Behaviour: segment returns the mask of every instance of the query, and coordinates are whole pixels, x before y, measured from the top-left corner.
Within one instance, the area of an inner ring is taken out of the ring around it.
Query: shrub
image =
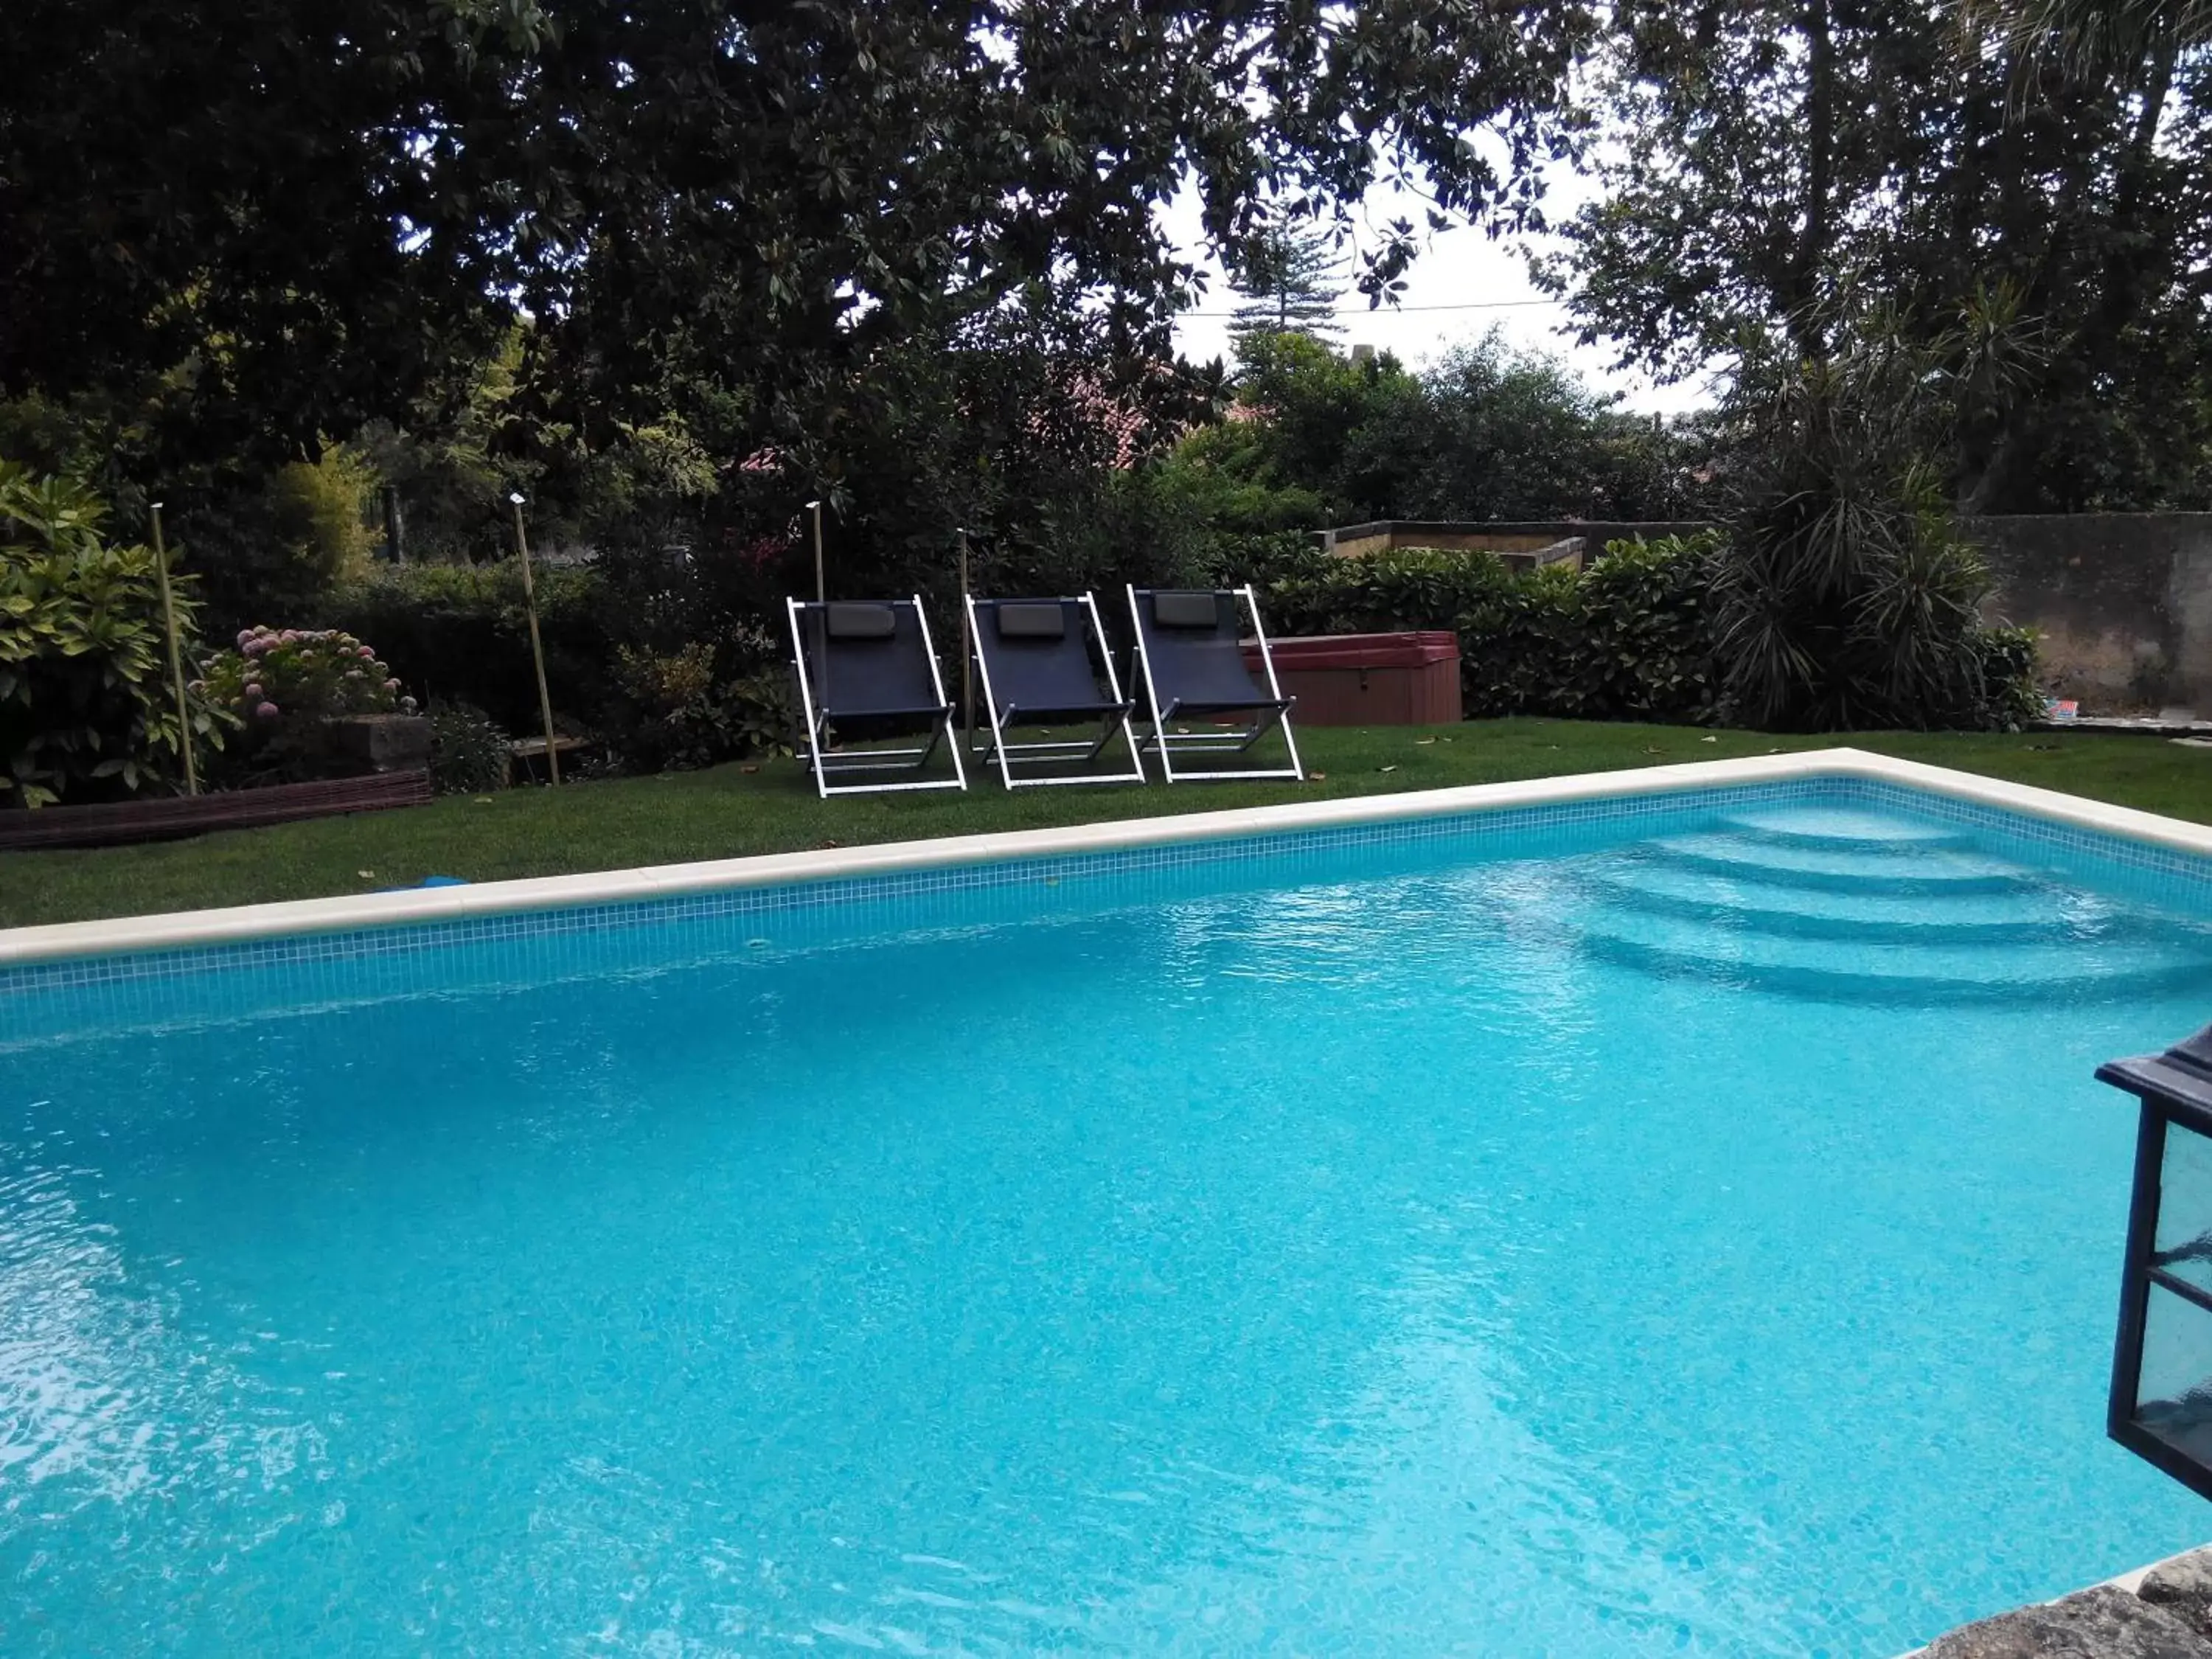
[[[432,728],[431,773],[434,786],[440,793],[483,793],[505,787],[509,778],[509,733],[479,708],[463,703],[433,705],[429,714]]]
[[[1579,676],[1606,718],[1668,720],[1706,718],[1714,702],[1716,675],[1708,597],[1712,566],[1723,543],[1719,532],[1705,532],[1690,537],[1613,542],[1582,577],[1578,594],[1584,638]]]
[[[348,447],[332,447],[318,463],[294,462],[269,472],[227,468],[181,491],[173,523],[179,545],[206,574],[206,598],[210,622],[228,634],[258,614],[319,615],[334,586],[366,569],[375,538],[364,520],[377,480],[362,455]]]
[[[1711,709],[1712,674],[1702,599],[1716,540],[1709,535],[1649,543],[1619,543],[1584,574],[1562,563],[1514,575],[1492,554],[1404,550],[1350,558],[1319,558],[1303,573],[1277,579],[1267,593],[1271,629],[1282,635],[1449,629],[1460,636],[1464,708],[1470,719],[1523,713],[1595,719],[1697,720]]]
[[[327,775],[335,761],[326,721],[341,716],[416,712],[416,700],[401,695],[401,684],[371,647],[342,629],[298,630],[255,627],[240,631],[234,645],[210,659],[192,690],[238,720],[243,732],[220,769],[220,781],[234,787]]]
[[[143,545],[112,545],[100,533],[106,507],[85,484],[64,477],[33,478],[21,466],[0,461],[0,805],[22,806],[118,797],[171,784],[181,769],[181,733],[167,678],[164,628],[154,554]],[[219,747],[225,720],[204,705],[193,704],[190,717],[195,742]],[[188,636],[198,613],[190,580],[177,576],[172,586],[179,631]]]
[[[483,566],[414,565],[381,568],[337,590],[325,610],[331,623],[377,641],[395,672],[423,698],[483,710],[509,730],[534,729],[540,719],[519,564],[512,560]],[[536,587],[549,686],[556,709],[597,724],[612,694],[615,634],[609,620],[621,612],[596,571],[558,567],[537,571]]]
[[[718,675],[716,649],[695,641],[665,654],[623,647],[617,657],[620,693],[608,724],[609,744],[623,767],[634,770],[687,769],[710,765],[750,753],[787,750],[793,725],[787,675],[773,669],[732,679]]]
[[[415,711],[415,699],[401,696],[401,683],[372,648],[350,634],[337,629],[301,630],[255,627],[240,632],[235,645],[208,661],[198,687],[212,702],[234,711],[248,732],[272,729],[283,723],[313,721],[337,716]]]
[[[1982,626],[1973,635],[1979,659],[1980,694],[1974,726],[2014,732],[2045,716],[2045,700],[2039,672],[2038,636],[2032,629],[2009,626]]]
[[[2032,641],[1985,639],[1978,610],[1992,583],[1979,555],[1962,540],[1934,462],[1950,413],[1942,396],[1943,366],[1928,349],[1870,320],[1845,331],[1828,357],[1753,354],[1741,382],[1747,435],[1730,532],[1714,568],[1714,627],[1729,717],[1762,728],[1820,731],[1881,726],[1961,727],[2006,723],[2023,694],[2018,659],[2025,647],[2032,680]]]

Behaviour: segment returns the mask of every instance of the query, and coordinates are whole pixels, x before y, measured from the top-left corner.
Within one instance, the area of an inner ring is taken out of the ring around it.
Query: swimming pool
[[[907,873],[138,958],[78,958],[0,971],[0,1646],[11,1653],[905,1653],[1893,1654],[1961,1620],[2062,1590],[2203,1540],[2202,1504],[2102,1438],[2133,1112],[2089,1078],[2102,1058],[2164,1045],[2212,1015],[2212,877],[2200,861],[1852,778],[1814,779]]]

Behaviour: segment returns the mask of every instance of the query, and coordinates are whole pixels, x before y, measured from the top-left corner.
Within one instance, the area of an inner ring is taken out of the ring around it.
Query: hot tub
[[[1269,643],[1283,691],[1297,698],[1295,720],[1318,726],[1420,725],[1455,722],[1462,717],[1457,635],[1449,631],[1414,631],[1276,639]],[[1256,675],[1261,672],[1256,643],[1246,642],[1246,663]]]

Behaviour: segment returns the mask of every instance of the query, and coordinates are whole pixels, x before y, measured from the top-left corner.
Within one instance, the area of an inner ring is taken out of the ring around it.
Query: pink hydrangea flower
[[[386,690],[396,694],[400,689],[401,683],[397,678],[386,679],[384,684]]]
[[[374,653],[372,648],[364,645],[357,647],[355,654],[365,660],[374,660]]]
[[[276,704],[272,702],[262,702],[253,711],[258,718],[266,720],[272,720],[278,717],[281,711]]]
[[[264,689],[259,683],[249,683],[244,687],[243,695],[246,700],[249,702],[259,701],[264,695]]]

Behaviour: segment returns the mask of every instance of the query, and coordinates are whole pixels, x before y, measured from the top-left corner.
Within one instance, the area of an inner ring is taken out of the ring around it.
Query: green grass
[[[1688,728],[1520,719],[1435,728],[1310,729],[1300,735],[1314,778],[1304,786],[1280,783],[1030,790],[1007,795],[993,778],[977,778],[968,793],[818,799],[794,763],[520,790],[392,811],[215,835],[188,842],[100,850],[0,854],[0,925],[14,926],[357,892],[447,873],[479,881],[1510,780],[1826,746],[1839,740]],[[2203,822],[2212,822],[2212,753],[2143,737],[1869,733],[1847,739],[1853,745]]]

